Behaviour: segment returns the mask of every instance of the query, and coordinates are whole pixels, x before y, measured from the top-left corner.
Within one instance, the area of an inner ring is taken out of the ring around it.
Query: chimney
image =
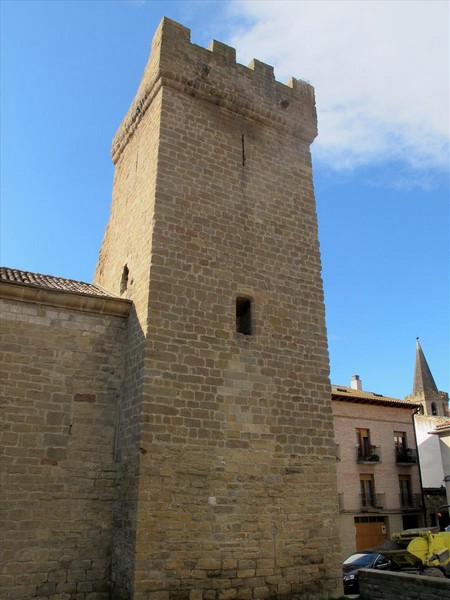
[[[352,376],[351,385],[351,389],[358,390],[362,391],[362,383],[359,377],[359,375],[354,375]]]

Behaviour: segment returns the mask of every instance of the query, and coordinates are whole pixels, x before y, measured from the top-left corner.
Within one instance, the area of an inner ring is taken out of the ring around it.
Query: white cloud
[[[315,87],[319,119],[319,137],[314,146],[315,156],[335,169],[350,169],[360,166],[399,161],[416,171],[430,168],[444,171],[448,166],[449,111],[449,4],[445,1],[395,1],[368,1],[315,0],[291,1],[253,0],[232,2],[227,6],[235,23],[230,43],[237,48],[239,61],[246,64],[254,57],[273,65],[278,79],[284,82],[292,75],[312,82]]]

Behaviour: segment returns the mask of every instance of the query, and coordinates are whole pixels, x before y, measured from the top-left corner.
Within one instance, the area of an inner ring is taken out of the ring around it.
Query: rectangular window
[[[237,297],[236,300],[236,332],[246,335],[252,335],[252,312],[251,299],[243,297]]]
[[[407,448],[406,432],[394,431],[394,444],[396,463],[412,463],[412,451]]]
[[[369,429],[365,429],[357,428],[356,431],[356,439],[358,451],[358,460],[369,460],[371,455],[370,433]]]
[[[360,485],[361,507],[375,507],[375,494],[374,479],[373,475],[369,474],[360,474]]]
[[[402,507],[412,507],[413,503],[411,481],[411,475],[399,475],[400,499],[400,503]]]
[[[394,431],[394,443],[395,449],[399,452],[406,449],[407,448],[406,437],[406,433],[404,432]]]

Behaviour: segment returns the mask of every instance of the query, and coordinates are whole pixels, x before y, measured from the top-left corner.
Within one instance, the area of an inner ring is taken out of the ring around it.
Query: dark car
[[[345,560],[342,565],[343,573],[344,594],[359,594],[359,586],[358,571],[364,568],[387,569],[389,566],[389,560],[379,553],[375,551],[368,550],[354,553]]]

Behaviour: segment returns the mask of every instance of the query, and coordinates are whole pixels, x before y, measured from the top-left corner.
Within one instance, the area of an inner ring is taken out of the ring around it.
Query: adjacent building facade
[[[376,547],[397,531],[423,525],[423,501],[413,419],[414,414],[421,406],[363,390],[360,379],[355,375],[351,387],[332,386],[333,414],[337,447],[340,523],[343,559],[358,550]]]
[[[111,297],[98,287],[69,280],[2,268],[0,272],[2,411],[0,436],[2,457],[0,595],[4,600],[38,598],[108,598],[110,586],[108,582],[113,524],[113,510],[117,464],[114,459],[114,445],[117,404],[121,393],[123,353],[126,337],[126,324],[131,302]]]
[[[350,387],[332,385],[333,412],[337,450],[340,521],[343,558],[358,550],[377,547],[393,533],[404,529],[436,524],[436,510],[450,500],[450,425],[448,407],[448,394],[438,390],[420,344],[417,339],[413,393],[402,400],[363,390],[359,377],[354,375]],[[448,514],[443,510],[440,525],[448,525]]]
[[[439,439],[441,457],[444,476],[443,483],[444,481],[446,492],[446,498],[447,504],[450,504],[450,419],[437,425],[435,429],[430,432],[431,434],[436,435]]]
[[[4,268],[0,288],[4,321],[5,431],[3,598],[201,600],[268,598],[283,595],[317,600],[340,595],[341,585],[337,479],[325,320],[310,148],[317,131],[314,92],[309,84],[293,79],[286,86],[275,81],[272,67],[255,60],[247,68],[236,63],[234,49],[215,41],[208,50],[190,43],[190,30],[165,18],[157,30],[140,88],[114,140],[112,154],[116,169],[110,218],[92,285]]]

